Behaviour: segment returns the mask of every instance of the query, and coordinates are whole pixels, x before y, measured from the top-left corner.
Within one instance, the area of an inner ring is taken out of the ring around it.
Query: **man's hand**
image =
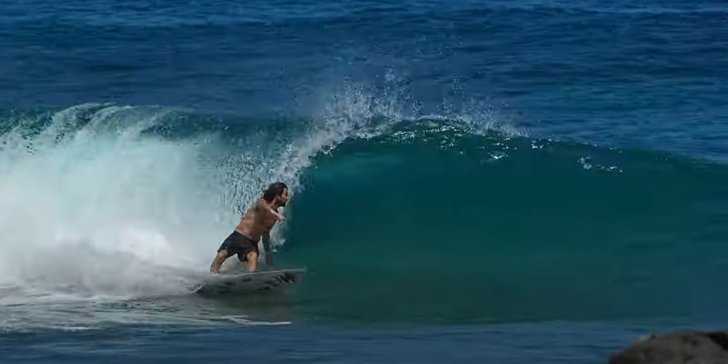
[[[269,232],[268,232],[263,235],[262,239],[265,252],[265,257],[266,265],[268,266],[272,266],[273,262],[273,258],[272,253],[270,246],[270,236]]]
[[[272,252],[269,250],[268,249],[265,253],[265,259],[266,265],[270,267],[271,266],[273,265],[273,261]]]

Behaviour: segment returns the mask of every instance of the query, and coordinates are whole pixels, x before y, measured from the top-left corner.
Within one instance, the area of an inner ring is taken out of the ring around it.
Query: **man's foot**
[[[217,254],[212,263],[210,268],[210,272],[215,274],[219,273],[220,270],[222,265],[227,258],[228,256],[227,251],[223,250],[222,250],[217,253]]]
[[[250,251],[246,256],[247,263],[249,272],[255,272],[257,269],[257,264],[258,256],[257,252],[253,251]]]

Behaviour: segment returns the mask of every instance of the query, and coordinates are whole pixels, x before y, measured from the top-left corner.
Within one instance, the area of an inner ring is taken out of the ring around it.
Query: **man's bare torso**
[[[261,236],[269,232],[277,220],[277,217],[269,210],[270,208],[266,200],[260,199],[246,212],[240,222],[235,229],[236,231],[252,240],[252,241],[257,242],[260,240]]]

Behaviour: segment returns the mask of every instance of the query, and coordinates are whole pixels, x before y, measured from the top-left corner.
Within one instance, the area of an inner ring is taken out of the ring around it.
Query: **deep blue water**
[[[111,330],[86,332],[19,334],[0,339],[0,354],[11,361],[93,363],[98,362],[121,363],[130,362],[171,362],[190,363],[209,362],[234,363],[243,360],[265,363],[311,362],[334,363],[396,362],[409,363],[431,363],[445,361],[454,363],[479,362],[518,363],[530,358],[541,363],[598,363],[611,354],[610,349],[623,344],[623,337],[647,334],[643,329],[623,323],[619,325],[597,324],[566,325],[556,322],[548,325],[493,325],[489,327],[454,326],[445,328],[410,327],[356,329],[344,327],[249,327],[244,330],[214,327],[195,328],[171,327],[166,328],[129,326]],[[23,350],[12,349],[9,345],[22,346]],[[585,332],[589,332],[589,341],[582,338]]]
[[[641,335],[656,330],[719,327],[728,301],[722,278],[728,274],[728,146],[728,6],[719,1],[554,1],[299,1],[209,2],[136,0],[132,1],[0,2],[0,362],[240,361],[271,362],[406,362],[597,363]],[[221,242],[262,187],[282,179],[294,188],[286,224],[274,230],[278,266],[306,266],[309,270],[302,285],[281,295],[204,299],[188,294]]]

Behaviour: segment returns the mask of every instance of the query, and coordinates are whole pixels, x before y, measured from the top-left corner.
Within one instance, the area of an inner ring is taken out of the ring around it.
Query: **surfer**
[[[247,262],[248,271],[252,272],[257,270],[257,260],[259,256],[258,243],[262,236],[267,266],[272,264],[272,255],[270,249],[270,231],[277,221],[283,221],[284,217],[278,213],[278,208],[285,206],[289,198],[288,187],[282,182],[274,182],[263,193],[262,197],[254,205],[248,209],[235,229],[224,241],[218,250],[210,268],[211,272],[218,273],[224,261],[231,256],[237,254],[239,260]]]

